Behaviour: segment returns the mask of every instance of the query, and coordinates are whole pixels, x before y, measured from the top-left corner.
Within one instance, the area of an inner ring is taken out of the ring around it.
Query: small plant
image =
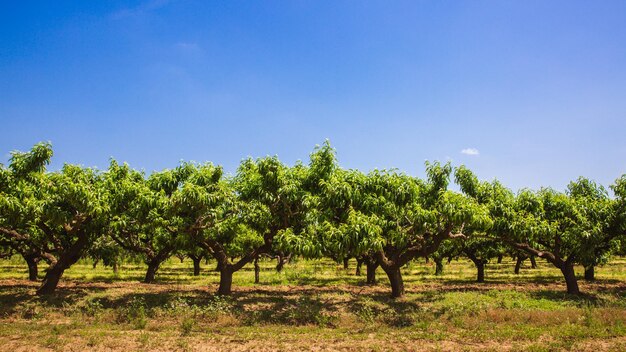
[[[353,308],[354,314],[362,321],[369,324],[373,323],[377,318],[378,312],[375,306],[373,301],[369,299],[362,299],[355,303]]]
[[[138,337],[137,339],[139,344],[143,346],[147,346],[150,340],[150,334],[146,332],[142,332]]]
[[[129,302],[129,304],[118,313],[117,320],[118,322],[131,324],[135,329],[144,329],[147,324],[147,317],[145,303],[143,299],[139,298],[135,298]]]
[[[90,299],[85,302],[84,306],[82,306],[82,311],[84,315],[91,317],[95,317],[102,313],[103,309],[102,303],[97,299]]]
[[[191,332],[196,323],[195,319],[191,316],[187,316],[182,320],[181,325],[181,335],[184,336],[188,336]]]
[[[34,320],[39,319],[43,316],[43,314],[41,306],[35,303],[27,303],[23,305],[22,305],[19,311],[20,312],[20,316],[24,319]]]

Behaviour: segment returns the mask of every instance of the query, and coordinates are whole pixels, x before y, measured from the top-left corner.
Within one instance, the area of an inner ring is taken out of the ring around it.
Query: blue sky
[[[233,172],[242,158],[276,154],[287,163],[307,158],[313,147],[328,138],[337,150],[342,166],[366,171],[375,168],[396,168],[414,175],[423,175],[423,160],[447,160],[470,167],[483,179],[498,178],[512,188],[550,186],[561,188],[581,174],[608,185],[626,170],[626,1],[217,1],[155,0],[151,1],[4,1],[0,3],[0,160],[7,161],[9,150],[25,150],[38,141],[50,140],[55,150],[54,169],[66,162],[106,168],[111,156],[148,172],[176,165],[180,160],[213,161]]]

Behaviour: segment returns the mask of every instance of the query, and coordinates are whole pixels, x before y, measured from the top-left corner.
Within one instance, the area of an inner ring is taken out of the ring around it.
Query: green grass
[[[157,284],[140,284],[145,268],[142,264],[124,264],[116,276],[110,268],[98,266],[94,269],[89,261],[81,261],[66,272],[57,294],[43,299],[34,295],[37,284],[26,281],[26,267],[16,258],[0,261],[0,341],[0,350],[208,350],[307,350],[314,346],[325,346],[330,350],[511,350],[544,351],[567,350],[577,351],[626,350],[626,259],[619,258],[596,270],[598,280],[592,283],[580,282],[583,296],[568,296],[559,271],[542,262],[537,269],[523,268],[519,275],[513,274],[513,262],[506,260],[501,264],[488,264],[485,284],[474,283],[475,268],[467,261],[453,261],[442,276],[433,276],[434,266],[420,261],[403,269],[407,295],[399,300],[390,299],[387,279],[382,271],[377,272],[379,284],[373,287],[363,285],[364,277],[354,275],[354,259],[348,271],[332,261],[297,261],[287,265],[282,273],[275,272],[272,261],[262,261],[261,283],[254,285],[254,271],[247,267],[235,274],[233,297],[214,296],[220,278],[212,263],[204,265],[200,276],[192,276],[192,261],[171,260],[157,273]]]

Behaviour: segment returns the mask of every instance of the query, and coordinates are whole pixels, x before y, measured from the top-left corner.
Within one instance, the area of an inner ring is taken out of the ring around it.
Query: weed
[[[183,336],[187,336],[189,335],[196,324],[196,322],[194,318],[190,316],[187,316],[182,319],[181,326],[180,325],[181,331],[181,335]]]
[[[119,310],[117,317],[117,322],[122,323],[128,323],[132,325],[135,329],[144,329],[147,324],[147,318],[145,301],[140,298],[135,298],[129,302],[127,306]]]

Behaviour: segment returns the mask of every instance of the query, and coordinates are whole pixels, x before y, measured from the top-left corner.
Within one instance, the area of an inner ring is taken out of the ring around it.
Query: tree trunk
[[[156,259],[152,259],[148,264],[148,268],[143,282],[146,283],[152,283],[155,281],[155,277],[156,273],[159,268],[161,261],[160,261]]]
[[[343,259],[343,267],[345,270],[349,269],[349,258],[347,257]]]
[[[434,258],[435,264],[435,275],[437,276],[441,276],[443,273],[444,266],[442,258]]]
[[[357,262],[355,274],[357,276],[361,276],[362,273],[361,270],[363,262],[363,259],[361,259],[357,258]]]
[[[113,272],[116,276],[118,273],[119,269],[119,265],[116,260],[116,262],[114,262],[112,266],[113,270]]]
[[[231,268],[229,266],[225,265],[224,265],[222,269],[221,271],[220,269],[220,282],[218,290],[218,294],[221,295],[231,295],[232,291],[231,292],[232,284],[233,272]]]
[[[403,280],[401,275],[400,268],[396,266],[389,266],[385,271],[391,284],[392,292],[391,296],[395,299],[404,295],[404,287]]]
[[[38,265],[36,256],[32,255],[22,255],[27,264],[28,268],[29,281],[37,281],[38,279]]]
[[[255,284],[258,284],[260,281],[260,267],[258,262],[259,260],[258,255],[254,260],[255,281]]]
[[[191,258],[193,262],[194,271],[193,272],[193,276],[198,276],[200,275],[201,267],[200,268],[201,261],[201,257],[191,257]]]
[[[63,274],[66,267],[58,263],[52,267],[47,271],[42,283],[41,287],[36,291],[37,295],[46,295],[51,294],[55,291],[59,281]]]
[[[475,263],[477,268],[477,282],[480,283],[484,283],[485,281],[485,262],[482,260],[480,260]]]
[[[568,294],[573,294],[577,295],[581,293],[580,292],[575,274],[574,268],[572,264],[567,262],[562,265],[561,270],[563,274],[566,281],[567,289]]]
[[[537,265],[536,260],[534,256],[530,256],[531,266],[532,269],[536,269],[537,267]]]
[[[585,267],[584,278],[587,281],[594,281],[595,279],[595,266],[593,265],[592,265]]]
[[[521,266],[523,262],[526,258],[522,257],[523,256],[518,256],[517,258],[515,267],[514,272],[515,274],[519,274]]]
[[[503,259],[503,255],[499,255],[497,258],[497,264],[501,264]]]
[[[289,261],[290,257],[291,256],[286,256],[279,254],[277,257],[277,263],[276,270],[277,272],[281,272],[283,269],[285,264]]]
[[[367,278],[366,280],[366,284],[371,285],[375,285],[376,283],[376,270],[378,266],[378,264],[375,260],[371,260],[366,262],[366,274]]]
[[[36,292],[37,295],[46,295],[54,293],[59,281],[65,270],[78,261],[82,255],[83,251],[88,243],[88,238],[86,234],[80,232],[78,240],[66,250],[61,253],[58,260],[49,268],[42,282],[42,284]]]
[[[96,268],[99,261],[100,260],[96,259],[93,261],[93,265],[92,268],[94,269]]]

